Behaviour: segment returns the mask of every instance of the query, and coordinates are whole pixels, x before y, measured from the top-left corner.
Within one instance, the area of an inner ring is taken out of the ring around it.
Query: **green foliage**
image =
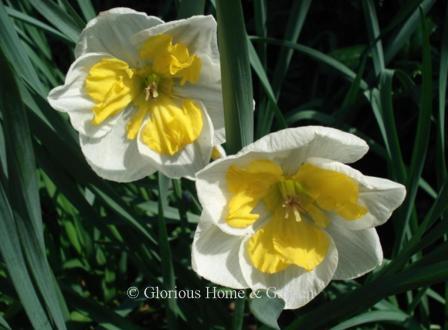
[[[221,71],[226,134],[227,150],[232,154],[236,153],[244,146],[253,142],[253,115],[251,110],[253,106],[252,80],[250,70],[247,39],[241,2],[238,0],[217,0],[218,35],[221,59]]]
[[[167,20],[205,13],[218,18],[228,153],[234,153],[257,137],[279,129],[311,124],[332,126],[358,135],[369,143],[372,152],[356,166],[364,173],[386,177],[405,183],[408,192],[406,202],[379,231],[387,260],[382,267],[358,280],[333,283],[311,303],[299,310],[281,312],[283,302],[269,299],[254,300],[156,299],[128,298],[128,287],[202,290],[211,284],[199,278],[191,269],[190,244],[201,211],[193,183],[187,180],[172,180],[155,175],[134,183],[116,184],[99,179],[88,166],[79,148],[77,137],[66,116],[51,109],[46,100],[48,91],[61,83],[72,60],[73,48],[85,23],[101,11],[119,5],[113,1],[80,0],[1,0],[0,5],[0,178],[0,328],[141,329],[145,328],[196,329],[240,329],[252,326],[293,329],[404,328],[426,329],[447,326],[448,224],[447,219],[448,193],[445,116],[448,67],[448,4],[435,0],[389,1],[357,0],[335,2],[331,7],[324,1],[259,0],[241,1],[130,1],[129,6]],[[253,113],[252,97],[257,104]]]

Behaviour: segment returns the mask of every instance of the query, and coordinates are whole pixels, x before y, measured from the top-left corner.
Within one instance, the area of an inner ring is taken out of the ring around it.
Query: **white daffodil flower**
[[[224,142],[224,122],[222,102],[219,57],[216,38],[216,23],[212,16],[198,16],[166,23],[159,19],[127,8],[117,8],[104,12],[89,22],[83,31],[75,50],[76,59],[68,71],[64,85],[57,87],[50,92],[48,99],[54,109],[68,113],[72,125],[79,132],[80,144],[87,161],[98,175],[107,179],[122,182],[137,180],[158,170],[170,177],[192,176],[209,162],[213,147]]]
[[[374,227],[383,224],[403,201],[406,192],[403,185],[381,178],[366,176],[345,164],[357,161],[367,152],[368,146],[362,139],[335,129],[313,126],[284,130],[268,135],[243,149],[238,154],[217,160],[196,174],[197,193],[204,209],[195,235],[192,250],[192,268],[201,276],[217,284],[237,289],[250,288],[254,290],[272,288],[285,302],[285,309],[299,308],[315,297],[333,279],[352,279],[362,275],[381,264],[383,257],[380,241]]]

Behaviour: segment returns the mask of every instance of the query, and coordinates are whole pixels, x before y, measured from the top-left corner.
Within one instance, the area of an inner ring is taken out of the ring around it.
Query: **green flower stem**
[[[168,235],[166,221],[164,215],[164,210],[167,203],[167,194],[169,179],[160,173],[159,174],[158,179],[159,183],[158,188],[159,192],[158,211],[159,216],[158,223],[159,236],[158,241],[160,249],[162,274],[163,274],[163,286],[165,290],[175,290],[175,276],[171,250],[168,239]],[[168,328],[171,329],[177,329],[177,312],[179,309],[175,298],[167,298],[167,302],[166,306],[167,310]]]
[[[232,329],[234,330],[238,330],[243,329],[244,319],[244,315],[246,298],[240,298],[242,299],[237,299],[235,302],[235,307],[234,314],[232,322]]]
[[[189,244],[188,233],[188,225],[187,210],[184,199],[182,193],[182,184],[181,179],[173,179],[172,181],[174,190],[174,194],[176,198],[177,202],[180,221],[180,224],[182,236],[182,244],[183,242],[188,249]]]

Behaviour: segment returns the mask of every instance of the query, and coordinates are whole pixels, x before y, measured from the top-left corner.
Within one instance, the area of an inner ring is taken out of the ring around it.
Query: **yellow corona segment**
[[[293,178],[299,182],[310,197],[316,202],[317,206],[323,210],[335,213],[347,220],[355,220],[360,218],[367,213],[367,208],[359,203],[359,187],[356,181],[349,177],[341,173],[335,171],[323,169],[308,163],[304,163],[299,169]]]
[[[247,242],[246,250],[253,266],[262,272],[271,274],[279,272],[291,265],[296,265],[308,271],[312,270],[322,262],[327,254],[330,242],[328,236],[323,229],[329,225],[330,220],[327,214],[333,212],[347,220],[357,220],[367,213],[367,209],[359,203],[359,188],[357,182],[344,174],[334,171],[322,169],[309,163],[301,165],[296,174],[291,177],[284,176],[280,167],[274,162],[267,160],[256,160],[243,167],[233,166],[229,167],[226,178],[228,190],[231,194],[227,207],[226,222],[231,226],[237,228],[244,228],[253,224],[261,216],[253,211],[261,201],[271,216],[266,224],[256,231]]]
[[[201,67],[201,60],[195,55],[190,55],[188,48],[184,44],[180,43],[172,44],[173,38],[169,35],[162,34],[162,35],[153,36],[148,39],[141,49],[139,54],[142,59],[152,61],[154,71],[163,76],[181,78],[181,86],[187,82],[196,83],[199,78]]]
[[[258,160],[252,162],[244,168],[234,166],[230,166],[226,176],[228,189],[232,196],[229,202],[226,220],[229,225],[233,227],[240,228],[248,227],[252,224],[259,218],[258,214],[252,212],[256,205],[272,184],[279,180],[282,174],[281,168],[276,164],[267,160]]]
[[[216,147],[213,147],[211,155],[211,160],[215,160],[219,159],[223,157],[223,155],[219,149],[215,146]]]
[[[246,248],[251,262],[255,268],[262,272],[272,274],[283,270],[290,265],[296,265],[308,271],[312,270],[324,260],[327,253],[330,241],[326,233],[307,221],[296,221],[285,218],[285,213],[280,210],[275,212],[267,224],[255,233],[248,241]]]
[[[94,115],[92,123],[96,125],[100,125],[108,118],[123,110],[139,93],[140,87],[140,80],[135,74],[135,70],[131,69],[126,62],[113,58],[105,58],[92,66],[85,81],[85,88],[86,92],[95,103],[93,110]]]
[[[246,248],[250,261],[255,268],[262,272],[271,274],[279,272],[285,269],[290,265],[285,258],[275,250],[273,232],[275,229],[273,225],[273,221],[271,221],[260,229],[248,240]]]
[[[92,124],[99,125],[116,115],[132,104],[134,111],[130,114],[127,126],[127,138],[131,140],[136,138],[141,130],[142,142],[154,151],[160,154],[173,156],[190,144],[196,141],[202,132],[203,120],[200,105],[193,100],[187,99],[181,100],[173,96],[172,92],[174,83],[183,86],[186,82],[194,84],[198,81],[201,70],[201,61],[199,57],[190,53],[188,47],[181,43],[173,43],[173,37],[165,34],[149,37],[141,48],[139,54],[144,66],[139,68],[132,68],[125,62],[115,58],[104,58],[90,68],[85,81],[85,91],[94,103]]]
[[[165,97],[161,97],[152,104],[151,117],[144,126],[142,132],[142,141],[153,150],[161,154],[174,155],[188,144],[194,142],[200,135],[203,124],[202,115],[198,104],[191,100],[187,100],[179,104],[175,100]]]

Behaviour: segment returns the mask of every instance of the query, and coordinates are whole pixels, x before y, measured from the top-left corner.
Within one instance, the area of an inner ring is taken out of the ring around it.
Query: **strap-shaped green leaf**
[[[0,53],[0,70],[3,76],[0,82],[0,108],[2,112],[7,160],[7,173],[8,179],[5,187],[12,210],[21,248],[33,278],[38,288],[51,319],[59,329],[65,329],[65,315],[66,308],[64,302],[59,299],[58,289],[46,257],[43,228],[38,190],[34,152],[32,147],[31,134],[26,113],[23,106],[16,79],[3,53]]]
[[[221,62],[221,70],[223,101],[224,105],[227,151],[231,154],[238,152],[241,148],[253,141],[253,107],[252,84],[247,38],[241,2],[238,0],[218,0],[216,4],[218,23],[218,38],[220,50]]]

